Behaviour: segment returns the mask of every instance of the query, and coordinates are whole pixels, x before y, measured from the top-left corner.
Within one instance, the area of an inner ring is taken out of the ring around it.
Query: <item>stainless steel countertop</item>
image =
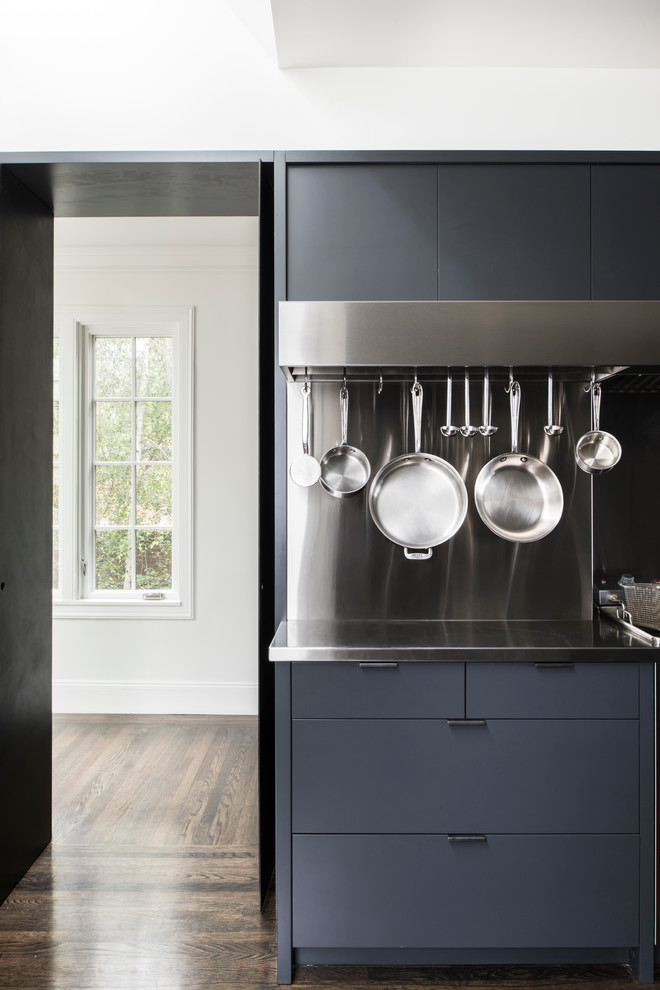
[[[270,646],[268,658],[272,661],[358,661],[372,660],[421,661],[538,661],[541,652],[547,660],[597,661],[620,660],[636,661],[660,659],[660,654],[633,634],[604,618],[597,617],[592,621],[338,621],[327,620],[285,621],[281,623]]]

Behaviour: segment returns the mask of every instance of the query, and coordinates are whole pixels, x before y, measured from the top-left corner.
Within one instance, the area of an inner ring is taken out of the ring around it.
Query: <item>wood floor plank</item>
[[[276,920],[272,895],[263,914],[259,910],[257,839],[257,726],[250,716],[56,716],[54,722],[54,840],[0,909],[0,990],[276,990]],[[318,990],[421,990],[432,987],[454,990],[632,990],[637,986],[629,971],[617,966],[565,967],[313,967],[298,967],[294,984]]]
[[[153,718],[142,723],[133,718],[107,717],[96,727],[87,719],[79,723],[77,739],[70,730],[59,739],[63,746],[55,751],[54,789],[63,797],[54,819],[53,841],[78,844],[103,841],[128,844],[193,843],[257,842],[256,794],[257,780],[255,720],[201,717],[171,716],[160,722]],[[75,756],[76,743],[82,750],[77,764]]]

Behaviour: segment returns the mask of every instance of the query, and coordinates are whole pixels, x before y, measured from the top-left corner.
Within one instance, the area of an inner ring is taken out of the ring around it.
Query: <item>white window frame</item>
[[[55,333],[60,337],[60,588],[53,592],[53,615],[57,618],[193,618],[193,425],[193,372],[194,306],[58,306],[55,310]],[[145,600],[143,591],[92,591],[92,560],[94,534],[94,492],[91,484],[94,435],[93,390],[93,339],[97,336],[172,336],[174,370],[172,412],[174,457],[172,478],[173,532],[172,590],[163,592],[163,598]]]

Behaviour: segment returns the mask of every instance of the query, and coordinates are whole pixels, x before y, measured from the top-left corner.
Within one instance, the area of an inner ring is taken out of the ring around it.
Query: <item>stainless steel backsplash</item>
[[[429,561],[406,561],[402,548],[389,542],[374,525],[366,502],[369,486],[356,496],[344,499],[331,498],[319,485],[300,489],[288,477],[287,588],[288,619],[451,619],[455,620],[520,619],[590,619],[592,614],[592,518],[591,479],[575,466],[574,451],[577,438],[589,428],[589,398],[580,383],[556,383],[555,418],[565,429],[559,439],[545,436],[547,390],[544,381],[523,382],[519,448],[546,461],[561,480],[565,502],[563,517],[553,533],[533,544],[510,543],[492,534],[478,517],[472,493],[478,472],[490,458],[511,449],[509,401],[501,382],[493,383],[491,420],[499,431],[491,438],[444,438],[439,429],[445,422],[446,385],[442,382],[424,383],[422,449],[447,459],[461,473],[469,493],[469,508],[465,523],[454,538],[435,549]],[[409,382],[386,382],[381,395],[376,384],[349,381],[348,441],[364,451],[372,464],[372,480],[382,463],[413,448]],[[340,439],[339,384],[312,383],[313,430],[312,453],[318,458]],[[301,452],[301,383],[288,383],[288,464]],[[480,376],[473,376],[471,422],[478,427],[482,422]],[[463,383],[455,379],[453,425],[463,425]]]

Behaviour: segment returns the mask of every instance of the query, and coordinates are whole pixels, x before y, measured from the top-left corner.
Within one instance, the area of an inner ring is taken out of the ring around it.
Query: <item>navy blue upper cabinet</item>
[[[287,298],[291,300],[396,300],[437,299],[437,169],[435,165],[378,165],[290,165],[287,170]]]
[[[464,165],[438,167],[438,298],[444,299],[590,299],[589,165]]]
[[[593,299],[660,299],[660,165],[592,165],[592,237]]]

